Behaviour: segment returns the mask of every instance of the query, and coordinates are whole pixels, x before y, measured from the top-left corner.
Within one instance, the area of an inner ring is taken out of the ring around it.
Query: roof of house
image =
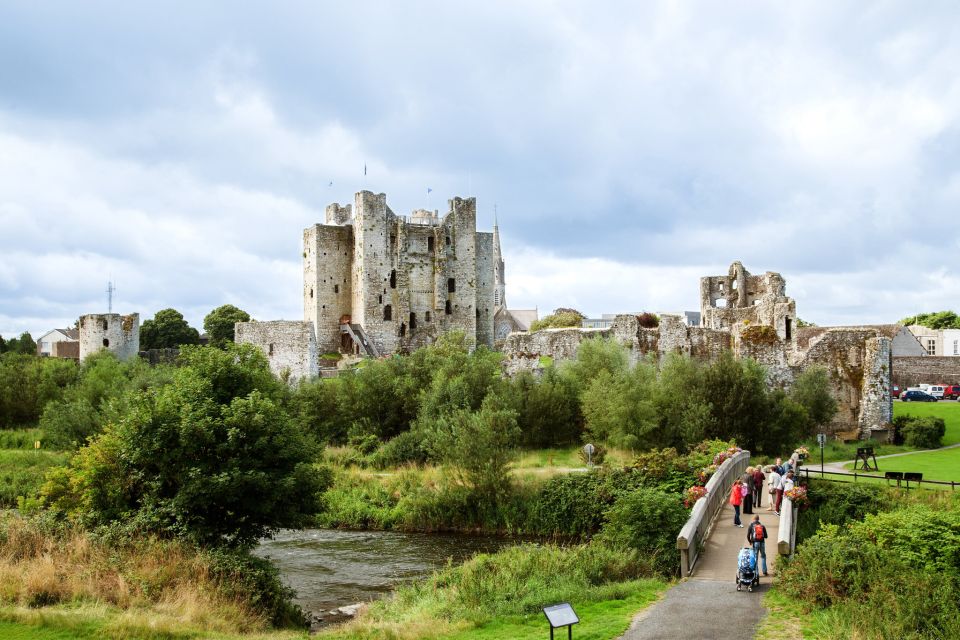
[[[79,331],[76,329],[60,329],[52,329],[43,334],[38,340],[38,342],[42,340],[48,336],[54,333],[59,333],[69,340],[74,341],[79,341]]]
[[[528,310],[522,310],[508,309],[507,311],[512,317],[518,328],[523,331],[528,331],[532,323],[538,319],[538,309]]]

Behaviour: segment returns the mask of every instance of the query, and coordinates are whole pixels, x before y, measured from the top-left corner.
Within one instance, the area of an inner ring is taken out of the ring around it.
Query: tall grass
[[[639,591],[654,593],[664,587],[664,583],[651,577],[654,571],[648,561],[635,552],[616,550],[596,543],[569,547],[526,545],[509,548],[493,554],[480,554],[458,567],[449,567],[425,581],[398,589],[392,597],[373,604],[354,622],[320,635],[324,638],[358,639],[365,638],[392,638],[398,640],[442,637],[448,634],[465,632],[506,618],[537,614],[546,605],[567,601],[576,605],[626,599]]]
[[[65,464],[69,456],[65,453],[42,450],[0,450],[0,508],[8,508],[15,507],[19,496],[29,497],[34,495],[43,483],[48,469]]]
[[[251,605],[249,593],[236,593],[235,583],[241,576],[218,570],[215,557],[178,543],[148,538],[121,545],[104,543],[84,532],[73,530],[55,532],[35,521],[7,513],[0,520],[0,604],[31,609],[59,605],[107,607],[134,619],[147,620],[152,628],[173,631],[187,629],[223,632],[248,632],[269,628],[270,616]]]

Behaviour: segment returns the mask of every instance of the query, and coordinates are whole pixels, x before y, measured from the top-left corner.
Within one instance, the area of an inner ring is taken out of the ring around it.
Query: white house
[[[79,342],[79,331],[76,329],[53,329],[42,335],[37,341],[37,355],[51,357],[54,355],[54,344],[60,342]]]

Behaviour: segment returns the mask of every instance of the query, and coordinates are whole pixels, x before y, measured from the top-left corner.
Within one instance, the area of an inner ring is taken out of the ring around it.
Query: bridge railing
[[[727,502],[734,480],[741,477],[749,464],[750,452],[742,451],[723,462],[718,469],[706,484],[707,494],[699,499],[694,505],[688,520],[677,537],[677,549],[679,550],[681,575],[690,575],[692,572],[714,520]]]
[[[791,556],[795,550],[796,534],[796,526],[798,510],[790,498],[784,495],[781,505],[780,516],[778,531],[778,554],[784,556]]]

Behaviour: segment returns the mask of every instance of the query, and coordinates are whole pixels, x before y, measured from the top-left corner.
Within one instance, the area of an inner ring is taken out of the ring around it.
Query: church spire
[[[494,291],[495,301],[495,308],[506,307],[505,294],[505,267],[502,255],[498,225],[497,214],[497,208],[494,204],[495,220],[493,230],[493,242],[495,277],[495,287]]]

